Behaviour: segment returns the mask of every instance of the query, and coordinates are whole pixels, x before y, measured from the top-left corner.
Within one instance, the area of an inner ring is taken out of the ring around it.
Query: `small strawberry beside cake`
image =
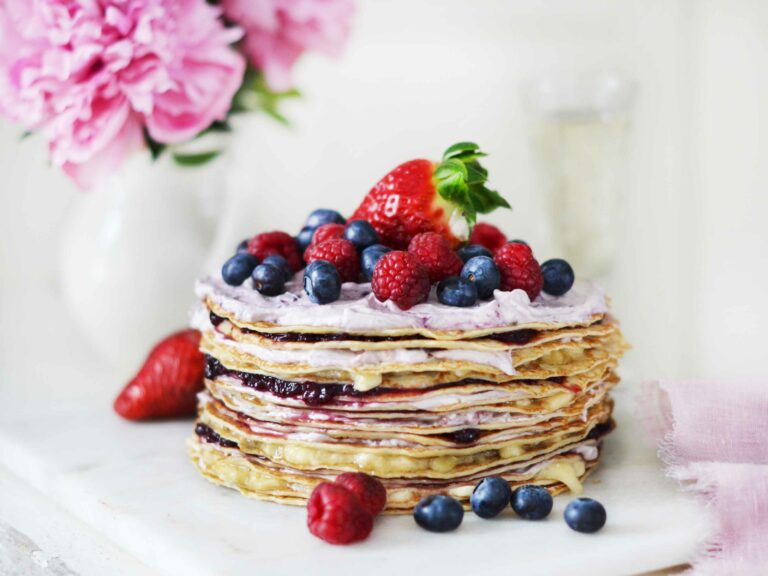
[[[476,217],[508,203],[485,185],[488,173],[479,161],[484,155],[475,144],[463,143],[448,148],[440,163],[416,159],[398,166],[374,186],[348,221],[330,208],[313,211],[296,238],[283,232],[263,232],[242,243],[217,275],[200,280],[195,288],[201,301],[192,318],[205,356],[205,391],[199,395],[198,420],[188,448],[195,464],[206,478],[252,497],[289,504],[310,504],[310,527],[331,541],[354,541],[371,530],[366,514],[415,511],[419,524],[437,531],[461,521],[459,511],[474,505],[488,513],[520,493],[522,513],[536,514],[554,492],[581,490],[581,482],[598,464],[603,436],[613,428],[610,390],[619,381],[614,371],[626,345],[602,291],[592,283],[576,279],[568,262],[557,259],[539,264],[527,243],[508,239],[496,226],[476,222]],[[335,531],[331,508],[349,516],[353,532]]]

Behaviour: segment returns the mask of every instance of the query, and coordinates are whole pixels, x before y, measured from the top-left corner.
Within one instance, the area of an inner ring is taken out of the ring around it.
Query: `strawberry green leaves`
[[[438,194],[446,200],[460,207],[471,227],[475,223],[477,215],[488,213],[500,207],[510,208],[508,203],[501,195],[485,186],[489,172],[479,163],[479,159],[486,156],[479,148],[477,144],[469,142],[461,142],[449,147],[444,153],[442,162],[437,166],[433,176]]]

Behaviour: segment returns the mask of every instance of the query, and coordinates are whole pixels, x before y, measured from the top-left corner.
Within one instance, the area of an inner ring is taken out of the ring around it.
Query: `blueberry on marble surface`
[[[421,500],[415,507],[413,513],[414,519],[419,526],[429,531],[436,532],[446,532],[454,530],[459,527],[463,520],[464,512],[462,505],[456,500],[446,495],[430,495]]]
[[[552,510],[553,504],[553,498],[547,489],[541,486],[533,485],[525,485],[513,490],[511,498],[511,506],[517,515],[526,520],[539,520],[548,516]]]
[[[598,531],[605,525],[607,517],[606,511],[602,504],[594,499],[582,497],[571,501],[566,507],[564,513],[564,518],[567,525],[575,531],[585,533],[593,533]]]
[[[498,515],[506,508],[510,501],[511,495],[511,490],[506,480],[497,476],[493,476],[482,479],[476,486],[470,498],[470,505],[475,514],[484,519],[492,518]]]

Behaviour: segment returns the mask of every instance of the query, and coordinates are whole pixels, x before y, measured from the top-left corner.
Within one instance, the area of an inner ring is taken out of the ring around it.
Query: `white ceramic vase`
[[[125,371],[135,369],[145,354],[159,338],[186,325],[189,308],[194,301],[193,281],[208,265],[207,259],[215,239],[217,217],[224,207],[226,186],[222,157],[199,166],[179,166],[167,153],[154,162],[148,152],[132,156],[121,169],[97,189],[83,194],[66,222],[60,250],[60,275],[64,297],[75,321],[96,347],[116,369]]]

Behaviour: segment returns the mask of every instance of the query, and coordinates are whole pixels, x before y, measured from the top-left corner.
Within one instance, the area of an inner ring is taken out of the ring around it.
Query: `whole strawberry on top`
[[[352,220],[365,220],[370,222],[380,237],[382,244],[397,249],[406,249],[410,241],[415,235],[426,232],[435,232],[448,239],[453,249],[466,240],[478,214],[488,213],[499,207],[509,207],[507,201],[496,192],[486,187],[488,172],[478,161],[487,154],[481,152],[477,144],[463,141],[448,148],[439,164],[425,159],[411,160],[397,167],[381,179],[368,194],[352,216]]]

